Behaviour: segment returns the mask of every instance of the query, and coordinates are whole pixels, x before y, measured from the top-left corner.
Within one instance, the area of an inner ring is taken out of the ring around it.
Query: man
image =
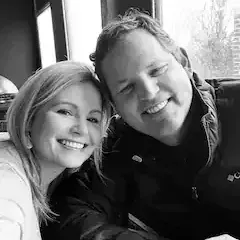
[[[239,124],[240,117],[237,112],[236,104],[240,102],[239,96],[240,84],[234,87],[227,85],[222,93],[203,81],[192,71],[185,51],[176,46],[172,39],[164,32],[158,22],[145,14],[130,9],[122,18],[107,25],[99,36],[95,53],[92,57],[99,79],[103,82],[115,109],[122,118],[115,118],[113,125],[114,137],[110,138],[103,162],[103,172],[105,176],[102,180],[88,162],[84,168],[61,183],[56,189],[51,198],[52,209],[60,214],[59,223],[52,223],[43,230],[44,239],[49,239],[53,236],[58,239],[115,239],[119,240],[138,239],[205,239],[226,233],[239,238],[240,185],[238,181],[240,174],[238,143],[238,129],[234,130]],[[220,119],[225,126],[220,129],[219,113],[223,115]],[[236,101],[230,101],[230,94],[236,95]],[[215,95],[219,97],[217,105]],[[219,83],[213,82],[216,88]]]

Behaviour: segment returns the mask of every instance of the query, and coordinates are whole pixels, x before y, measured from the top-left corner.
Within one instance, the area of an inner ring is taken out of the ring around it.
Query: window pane
[[[89,54],[93,52],[95,49],[97,38],[101,30],[101,7],[100,0],[65,0],[64,3],[66,23],[67,34],[70,59],[73,60],[86,62],[90,62],[89,58]]]
[[[193,68],[201,76],[205,78],[224,77],[240,77],[240,0],[163,0],[163,4],[162,8],[163,12],[163,27],[180,46],[186,49],[192,62]]]
[[[52,8],[48,7],[37,17],[38,30],[39,38],[40,50],[42,67],[45,67],[54,63],[56,63],[56,58],[55,47],[53,29],[52,20],[51,9]]]

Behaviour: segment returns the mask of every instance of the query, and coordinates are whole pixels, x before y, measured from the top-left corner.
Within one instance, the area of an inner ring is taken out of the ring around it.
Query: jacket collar
[[[201,120],[204,128],[208,146],[208,158],[207,165],[211,165],[213,158],[214,153],[218,145],[220,140],[219,127],[219,123],[217,114],[216,103],[215,105],[216,98],[214,88],[204,80],[200,79],[196,73],[193,73],[193,75],[191,79],[192,84],[196,94],[198,95],[202,103],[203,111],[203,115]]]

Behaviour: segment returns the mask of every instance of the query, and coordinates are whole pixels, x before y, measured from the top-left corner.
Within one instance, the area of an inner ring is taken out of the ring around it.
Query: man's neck
[[[192,102],[189,111],[185,120],[182,126],[179,130],[172,135],[170,135],[163,139],[162,142],[167,145],[172,146],[177,146],[183,144],[187,139],[189,135],[193,129],[197,129],[195,125],[199,126],[199,122],[201,113],[201,108],[200,103],[196,96],[194,95],[192,99]]]

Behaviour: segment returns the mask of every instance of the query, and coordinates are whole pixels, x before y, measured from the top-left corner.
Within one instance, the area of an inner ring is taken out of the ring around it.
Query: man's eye
[[[88,120],[88,121],[93,123],[98,124],[101,122],[96,118],[91,117],[91,118],[86,119]]]
[[[121,88],[120,93],[124,94],[128,94],[129,93],[133,90],[134,86],[133,84],[130,84],[128,85],[122,89]]]
[[[71,111],[65,109],[61,109],[56,112],[63,115],[71,116],[72,116],[72,115]]]
[[[166,65],[156,68],[152,69],[149,73],[150,76],[155,77],[156,77],[163,74],[167,71],[168,67],[168,64],[164,64]]]

